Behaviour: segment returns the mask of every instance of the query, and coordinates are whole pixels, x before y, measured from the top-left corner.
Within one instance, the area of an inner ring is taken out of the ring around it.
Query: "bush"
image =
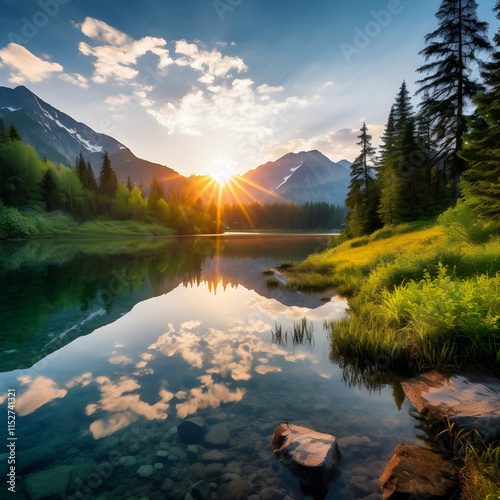
[[[1,206],[0,209],[0,233],[8,237],[33,238],[38,236],[39,232],[33,217],[24,216],[17,208]]]

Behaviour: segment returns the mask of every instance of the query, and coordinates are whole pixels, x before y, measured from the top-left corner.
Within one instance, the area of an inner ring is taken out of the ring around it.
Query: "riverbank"
[[[500,370],[500,241],[494,238],[487,243],[475,245],[450,241],[442,228],[435,224],[419,222],[380,230],[370,236],[346,241],[336,246],[336,241],[331,241],[332,248],[310,256],[301,263],[283,262],[279,269],[288,277],[286,287],[306,292],[332,289],[349,298],[350,317],[331,325],[331,359],[342,364],[368,369],[373,366],[378,369],[391,370],[410,375],[424,372],[434,368],[449,374],[471,371],[489,371],[498,377]],[[467,465],[463,471],[470,497],[484,500],[487,494],[500,493],[498,456],[500,448],[494,444],[483,449],[464,446],[462,459]],[[450,429],[450,435],[456,435],[458,429]]]

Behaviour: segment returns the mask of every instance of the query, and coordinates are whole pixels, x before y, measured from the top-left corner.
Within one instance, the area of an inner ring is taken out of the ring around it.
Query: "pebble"
[[[143,465],[137,470],[137,474],[142,477],[144,478],[148,478],[149,477],[153,474],[154,470],[153,466],[149,465]]]

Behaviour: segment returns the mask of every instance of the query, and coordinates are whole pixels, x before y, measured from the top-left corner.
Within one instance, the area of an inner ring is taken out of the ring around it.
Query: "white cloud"
[[[60,75],[59,74],[59,78],[64,81],[71,84],[79,86],[83,88],[89,88],[88,81],[89,80],[82,75],[78,73],[75,73],[72,75],[64,73]]]
[[[136,40],[103,22],[88,16],[80,27],[81,31],[97,44],[93,47],[83,41],[79,45],[79,49],[82,54],[95,57],[94,68],[95,68],[92,80],[97,83],[104,83],[112,78],[120,82],[129,81],[138,76],[139,72],[135,67],[139,58],[149,52],[157,55],[159,59],[157,69],[162,72],[173,63],[168,50],[164,48],[167,44],[164,39],[147,36]]]
[[[113,107],[118,107],[123,105],[127,103],[131,100],[131,96],[122,93],[120,94],[108,96],[105,100],[106,103]]]
[[[206,84],[212,84],[216,78],[221,78],[226,77],[231,70],[235,69],[238,73],[246,71],[248,68],[245,64],[242,59],[238,57],[224,56],[219,51],[214,49],[210,52],[206,50],[200,50],[196,44],[186,42],[186,40],[181,40],[176,42],[176,53],[185,56],[175,60],[175,64],[182,66],[188,66],[197,71],[203,74],[199,77],[199,81]]]
[[[335,86],[335,82],[331,81],[327,81],[329,82],[324,83],[322,87],[325,88],[333,87]]]
[[[284,88],[283,86],[276,87],[270,86],[266,84],[262,84],[264,85],[260,85],[257,89],[258,92],[262,94],[270,94],[274,93],[281,92],[285,89]]]
[[[21,84],[27,82],[36,83],[50,77],[55,73],[62,73],[63,67],[59,64],[46,61],[36,56],[22,46],[15,43],[10,43],[0,51],[0,59],[5,65],[11,69],[9,81],[16,84]]]
[[[273,142],[262,151],[266,158],[278,158],[290,152],[296,152],[312,150],[318,150],[330,158],[334,161],[338,161],[344,158],[353,161],[359,154],[359,146],[357,146],[359,130],[344,128],[331,131],[326,134],[315,136],[309,139],[297,138],[284,143]],[[384,125],[368,125],[368,133],[373,136],[373,145],[378,146],[380,137],[384,131]]]

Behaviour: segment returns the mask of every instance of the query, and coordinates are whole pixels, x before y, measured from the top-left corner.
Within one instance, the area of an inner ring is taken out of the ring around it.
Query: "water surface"
[[[194,485],[201,480],[209,484],[208,498],[237,498],[237,494],[260,494],[265,498],[309,498],[299,485],[272,457],[271,438],[275,427],[284,420],[337,436],[343,457],[343,474],[328,494],[329,499],[381,499],[378,480],[398,443],[416,444],[416,423],[410,416],[397,378],[367,381],[329,359],[328,333],[322,325],[346,314],[346,302],[336,297],[326,303],[318,297],[267,289],[262,272],[283,260],[299,260],[326,247],[326,236],[229,235],[221,237],[8,243],[0,247],[0,315],[2,319],[0,391],[0,413],[7,414],[5,395],[8,388],[16,388],[17,492],[9,498],[62,498],[137,499],[184,499],[187,493],[202,495]],[[183,419],[200,415],[210,427],[229,437],[216,447],[203,440],[191,447],[179,440],[176,428]],[[294,339],[292,332],[304,319],[309,335]],[[7,428],[0,430],[4,444]]]

